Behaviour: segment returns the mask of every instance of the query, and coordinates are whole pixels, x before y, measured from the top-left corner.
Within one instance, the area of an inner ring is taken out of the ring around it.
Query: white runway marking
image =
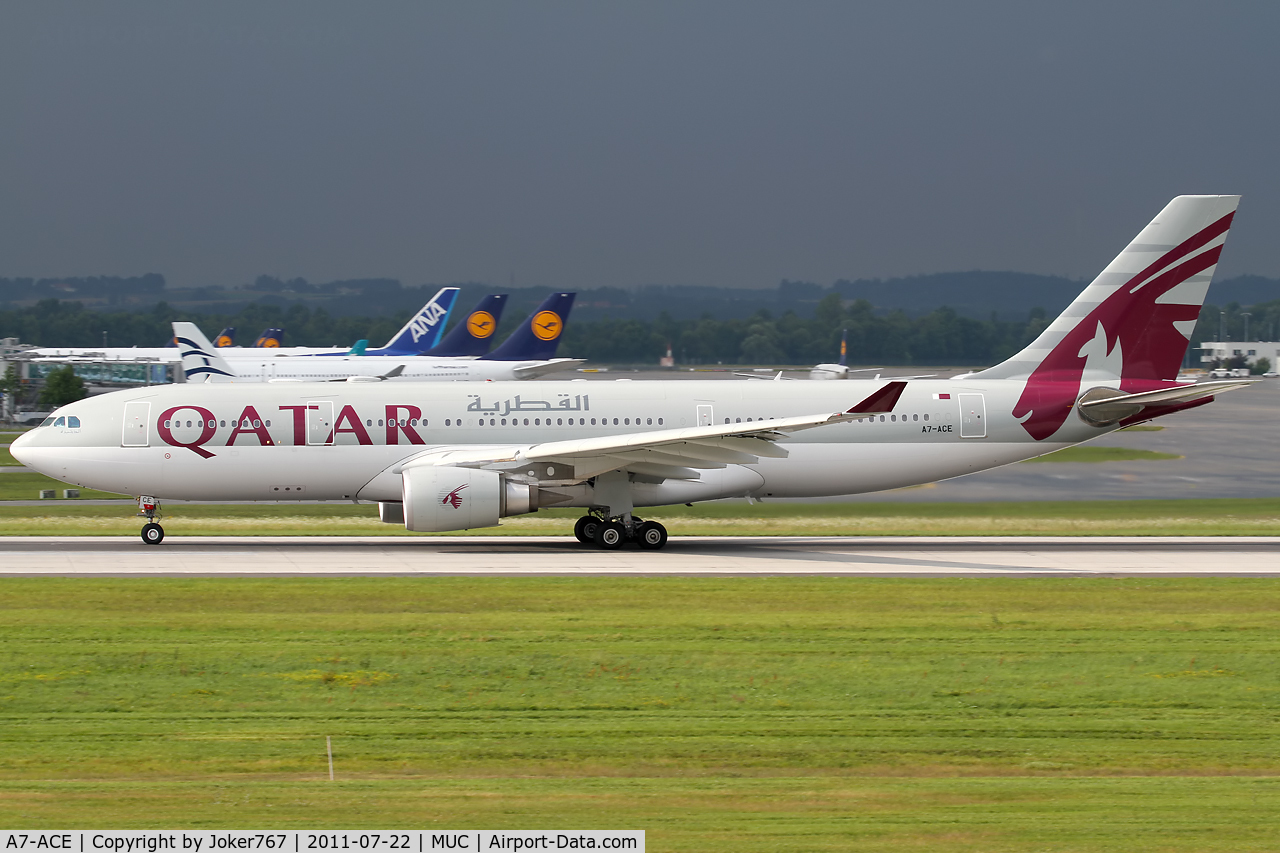
[[[599,551],[563,537],[442,537],[400,538],[350,537],[171,537],[157,547],[126,537],[8,537],[0,540],[0,575],[208,576],[499,575],[725,575],[990,576],[1169,575],[1280,576],[1280,537],[984,537],[978,538],[678,537],[660,552],[641,551],[633,546],[616,551]]]

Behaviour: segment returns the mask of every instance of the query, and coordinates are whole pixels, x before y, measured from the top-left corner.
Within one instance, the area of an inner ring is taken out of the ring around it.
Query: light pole
[[[1244,319],[1244,333],[1243,340],[1248,343],[1249,340],[1248,331],[1249,319],[1251,316],[1251,312],[1242,312],[1242,316]]]
[[[1225,324],[1226,312],[1221,310],[1220,315],[1220,326],[1219,341],[1225,341]]]

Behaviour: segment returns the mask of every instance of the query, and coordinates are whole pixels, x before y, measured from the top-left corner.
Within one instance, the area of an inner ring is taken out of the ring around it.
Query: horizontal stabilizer
[[[537,377],[575,368],[585,363],[587,359],[558,358],[527,365],[518,366],[512,369],[516,379],[523,380],[532,379]]]
[[[1205,382],[1135,393],[1126,393],[1103,387],[1091,389],[1082,396],[1077,404],[1081,416],[1088,422],[1100,425],[1111,424],[1139,413],[1143,408],[1151,406],[1184,404],[1213,397],[1218,394],[1255,384],[1258,380],[1237,379]]]

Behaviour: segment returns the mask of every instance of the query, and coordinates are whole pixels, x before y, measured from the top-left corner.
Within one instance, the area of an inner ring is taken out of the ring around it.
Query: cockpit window
[[[81,425],[80,420],[77,416],[68,416],[67,426],[70,428],[80,428]]]
[[[44,419],[44,421],[39,425],[42,427],[51,425],[54,422],[54,418],[51,416]]]
[[[58,417],[53,425],[56,426],[65,426],[65,417]]]

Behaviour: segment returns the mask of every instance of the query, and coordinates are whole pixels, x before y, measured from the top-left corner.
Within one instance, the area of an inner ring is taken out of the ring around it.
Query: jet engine
[[[401,516],[406,529],[418,532],[439,532],[496,526],[499,518],[537,511],[539,490],[536,486],[515,482],[493,471],[456,467],[434,466],[420,466],[405,469],[402,473],[403,502],[398,513],[393,505],[380,504],[380,517],[387,522],[399,521]]]

